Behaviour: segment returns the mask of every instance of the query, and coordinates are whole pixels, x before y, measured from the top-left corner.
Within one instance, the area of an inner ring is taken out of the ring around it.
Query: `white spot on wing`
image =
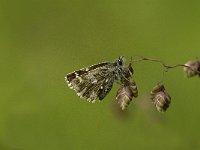
[[[83,93],[87,90],[86,89],[85,87],[81,92],[77,93],[78,96],[82,98]]]
[[[92,84],[97,83],[97,79],[94,79],[92,82]]]

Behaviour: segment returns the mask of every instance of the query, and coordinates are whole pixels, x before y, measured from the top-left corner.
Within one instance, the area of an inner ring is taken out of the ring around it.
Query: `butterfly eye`
[[[123,60],[121,59],[120,60],[119,58],[118,63],[120,66],[123,64]]]
[[[125,60],[124,56],[120,56],[117,61],[117,65],[123,66],[122,65],[124,64]]]

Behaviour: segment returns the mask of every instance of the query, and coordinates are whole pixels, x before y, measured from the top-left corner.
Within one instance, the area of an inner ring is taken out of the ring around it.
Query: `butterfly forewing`
[[[65,78],[68,84],[68,86],[76,91],[77,95],[84,99],[86,99],[89,101],[94,101],[97,99],[102,100],[108,94],[111,89],[113,84],[116,79],[120,78],[121,70],[122,70],[123,62],[120,64],[117,62],[122,61],[120,57],[119,59],[112,62],[105,62],[98,64],[90,66],[91,67],[81,69],[68,74]]]

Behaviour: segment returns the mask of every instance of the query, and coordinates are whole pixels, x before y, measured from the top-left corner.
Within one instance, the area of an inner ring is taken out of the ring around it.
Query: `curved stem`
[[[199,74],[200,74],[200,72],[195,70],[189,66],[184,64],[179,64],[171,66],[170,65],[166,65],[163,61],[155,59],[142,57],[139,59],[130,61],[132,62],[147,61],[151,61],[159,63],[163,65],[163,67],[166,69],[166,73],[169,69],[180,67],[187,67],[196,72]]]

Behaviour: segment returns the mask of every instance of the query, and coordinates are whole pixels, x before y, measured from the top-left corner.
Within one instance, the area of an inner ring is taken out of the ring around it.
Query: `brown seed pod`
[[[123,110],[129,105],[132,100],[133,97],[137,97],[138,96],[138,92],[137,87],[134,81],[130,79],[126,81],[126,85],[122,85],[118,90],[116,95],[116,99],[118,102],[118,103],[122,109]]]
[[[159,112],[162,112],[166,111],[169,106],[169,105],[171,101],[171,97],[170,96],[165,89],[164,85],[162,84],[158,84],[160,85],[156,85],[151,92],[151,98],[153,103],[156,107]]]
[[[200,60],[191,60],[189,61],[184,65],[189,67],[184,67],[184,70],[185,76],[189,78],[197,75],[200,77]]]
[[[118,100],[118,104],[119,104],[122,110],[124,110],[130,103],[131,100],[132,102],[133,95],[129,87],[127,86],[125,87],[123,86],[117,91],[116,98]]]
[[[138,91],[137,86],[135,82],[136,81],[130,80],[129,81],[129,86],[128,86],[130,89],[133,95],[133,97],[137,97],[138,95]]]
[[[124,71],[124,77],[127,79],[131,78],[133,74],[134,70],[133,71],[132,64],[130,62],[127,67]]]

